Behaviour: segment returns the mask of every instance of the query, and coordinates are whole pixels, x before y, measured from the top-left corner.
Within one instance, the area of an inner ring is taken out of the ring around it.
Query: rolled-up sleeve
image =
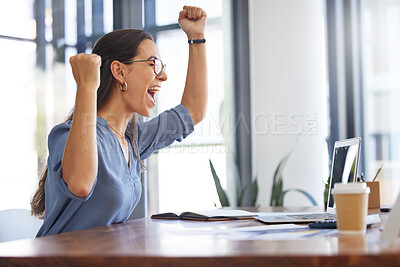
[[[155,151],[170,145],[175,141],[181,141],[194,131],[194,124],[191,116],[186,107],[182,105],[178,105],[178,106],[162,113],[158,116],[147,122],[139,122],[137,128],[136,137],[138,154],[141,159],[146,159]]]
[[[97,177],[93,187],[89,195],[85,197],[78,197],[73,194],[69,189],[67,185],[64,181],[62,177],[62,160],[66,143],[67,141],[70,129],[70,124],[65,123],[57,126],[53,129],[49,135],[48,142],[49,151],[48,164],[48,179],[53,180],[48,182],[53,182],[57,184],[62,193],[67,197],[72,199],[85,201],[91,197],[94,188],[97,181]]]

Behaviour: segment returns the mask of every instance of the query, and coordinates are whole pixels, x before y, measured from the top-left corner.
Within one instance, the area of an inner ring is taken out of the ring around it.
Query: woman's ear
[[[111,74],[112,72],[113,77],[121,83],[123,83],[125,80],[125,73],[126,73],[124,69],[125,67],[125,65],[120,62],[116,60],[112,62],[110,66]]]

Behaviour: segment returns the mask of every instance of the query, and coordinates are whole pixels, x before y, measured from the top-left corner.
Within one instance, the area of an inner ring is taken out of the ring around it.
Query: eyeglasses
[[[125,63],[128,64],[136,62],[146,62],[153,61],[153,63],[154,73],[158,76],[160,76],[163,70],[165,71],[166,67],[166,64],[163,64],[161,60],[156,58],[153,59],[143,60],[129,61]]]

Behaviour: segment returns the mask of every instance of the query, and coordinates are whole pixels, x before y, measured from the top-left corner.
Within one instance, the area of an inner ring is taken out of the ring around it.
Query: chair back
[[[43,220],[37,218],[31,215],[30,211],[26,209],[9,209],[7,210],[0,211],[0,242],[16,240],[18,239],[35,238],[36,235],[43,222]]]

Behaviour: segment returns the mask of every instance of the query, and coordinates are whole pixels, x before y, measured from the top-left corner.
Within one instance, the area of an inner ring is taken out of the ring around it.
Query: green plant
[[[328,201],[329,188],[331,176],[329,175],[326,184],[325,182],[324,196],[324,200],[325,206],[326,208],[326,204]]]
[[[222,187],[220,181],[220,180],[216,172],[212,162],[210,158],[209,160],[210,166],[211,171],[215,184],[218,196],[222,207],[226,207],[231,205],[230,204],[229,200],[225,191]],[[237,206],[242,206],[243,198],[244,195],[247,190],[247,186],[243,187],[239,176],[236,176],[235,180],[236,184],[236,200]],[[253,180],[252,187],[252,195],[251,206],[255,207],[258,194],[258,186],[257,177]]]
[[[270,204],[270,206],[283,206],[283,203],[284,197],[288,192],[293,191],[301,193],[307,197],[315,207],[317,204],[313,197],[310,194],[303,190],[299,189],[291,189],[283,190],[283,172],[292,152],[292,149],[290,152],[281,159],[274,173],[272,189]]]

